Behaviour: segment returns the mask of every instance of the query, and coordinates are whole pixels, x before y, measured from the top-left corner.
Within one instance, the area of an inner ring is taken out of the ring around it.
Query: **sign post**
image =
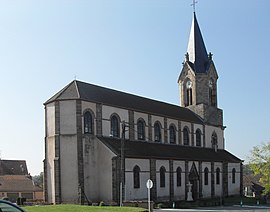
[[[148,179],[146,185],[146,186],[148,190],[148,211],[151,212],[151,206],[150,201],[151,203],[150,198],[150,190],[153,186],[153,184],[152,180]]]

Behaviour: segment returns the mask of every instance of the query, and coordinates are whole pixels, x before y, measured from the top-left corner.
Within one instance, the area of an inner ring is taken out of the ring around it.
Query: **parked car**
[[[0,212],[24,212],[26,211],[18,206],[17,205],[5,200],[0,200]]]

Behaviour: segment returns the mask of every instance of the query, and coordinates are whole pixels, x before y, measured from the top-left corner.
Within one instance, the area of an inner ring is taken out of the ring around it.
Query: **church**
[[[147,192],[146,183],[148,179],[152,179],[151,198],[154,202],[163,201],[196,200],[200,199],[238,195],[242,194],[242,161],[225,149],[224,138],[223,111],[218,106],[217,85],[218,75],[211,53],[207,53],[206,49],[196,16],[194,11],[187,51],[181,72],[177,79],[180,93],[180,105],[174,105],[103,87],[80,81],[74,80],[44,103],[45,109],[45,140],[44,183],[45,201],[51,203],[72,203],[83,204],[87,202],[97,202],[101,201],[120,204],[125,201],[134,201],[147,200]]]

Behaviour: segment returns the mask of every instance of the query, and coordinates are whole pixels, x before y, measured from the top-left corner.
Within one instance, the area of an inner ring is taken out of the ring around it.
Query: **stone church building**
[[[187,200],[188,183],[192,184],[191,190],[193,200],[206,198],[235,195],[240,195],[242,188],[242,161],[224,149],[224,138],[223,111],[218,107],[217,84],[218,76],[211,53],[207,53],[201,32],[194,12],[188,47],[178,81],[180,93],[180,106],[154,100],[75,80],[73,81],[44,103],[45,107],[45,121],[46,125],[45,142],[44,177],[45,200],[50,203],[77,203],[81,204],[87,201],[94,202],[102,201],[109,202],[115,202],[141,200],[147,199],[146,181],[152,179],[151,199],[155,201],[167,201]]]

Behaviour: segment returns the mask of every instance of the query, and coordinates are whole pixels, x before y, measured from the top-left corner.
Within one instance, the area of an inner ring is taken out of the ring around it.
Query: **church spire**
[[[198,73],[204,73],[207,71],[208,63],[208,57],[205,45],[203,39],[197,20],[195,12],[194,12],[192,24],[190,34],[188,45],[188,49],[187,50],[189,62],[192,62],[194,66],[194,71]]]
[[[199,26],[197,21],[195,12],[194,11],[187,52],[185,55],[185,60],[183,64],[182,70],[178,79],[178,83],[180,92],[180,103],[182,107],[186,107],[201,117],[206,123],[211,125],[223,127],[223,115],[222,110],[218,108],[217,101],[217,85],[218,75],[214,63],[212,59],[212,53],[207,54],[206,48],[203,39]],[[193,0],[193,7],[197,1]]]

